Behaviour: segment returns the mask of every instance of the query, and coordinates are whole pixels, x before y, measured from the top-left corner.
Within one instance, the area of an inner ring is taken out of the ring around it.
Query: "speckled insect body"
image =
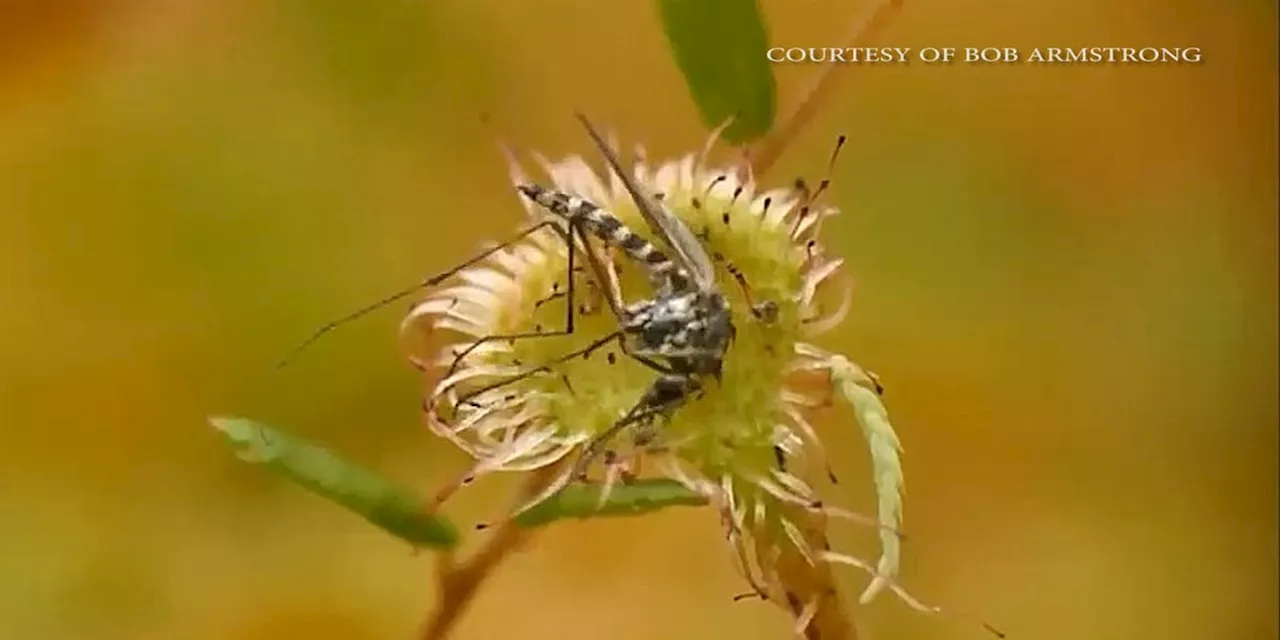
[[[614,435],[630,426],[669,414],[703,389],[703,376],[720,379],[723,360],[735,333],[729,305],[717,286],[713,263],[697,237],[653,195],[644,193],[620,165],[618,159],[588,121],[579,114],[580,120],[656,235],[664,240],[679,260],[674,260],[617,219],[584,199],[533,185],[522,185],[517,188],[532,201],[567,221],[571,228],[576,225],[622,251],[645,272],[653,288],[653,297],[624,305],[616,291],[611,297],[611,306],[618,317],[624,352],[660,374],[636,405],[616,423],[587,444],[573,475],[580,475]]]
[[[436,287],[450,277],[529,236],[548,228],[564,240],[568,250],[568,289],[551,297],[567,297],[565,325],[562,329],[487,335],[454,352],[446,377],[454,374],[469,355],[488,342],[570,336],[575,333],[574,281],[575,259],[574,235],[583,240],[583,254],[602,288],[610,283],[601,260],[586,241],[589,235],[620,251],[645,273],[653,291],[652,297],[625,304],[615,286],[604,295],[618,323],[618,330],[580,350],[562,356],[557,363],[588,354],[616,340],[625,354],[658,373],[658,378],[630,411],[588,444],[578,464],[577,475],[583,471],[612,437],[629,426],[666,416],[702,390],[705,375],[720,380],[723,360],[735,333],[729,305],[716,284],[714,264],[696,235],[661,203],[658,195],[644,193],[586,118],[578,116],[611,168],[631,196],[648,226],[671,250],[675,259],[601,207],[580,197],[532,184],[517,185],[519,193],[554,215],[458,265],[322,327],[296,349],[286,362],[329,330],[424,288]],[[551,369],[555,363],[547,363],[465,393],[455,401],[475,406],[484,393]]]

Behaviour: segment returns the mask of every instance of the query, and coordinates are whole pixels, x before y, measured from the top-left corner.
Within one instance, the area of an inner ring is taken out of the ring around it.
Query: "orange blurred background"
[[[207,414],[242,414],[319,439],[425,491],[462,467],[462,455],[424,433],[417,414],[419,380],[397,351],[397,309],[346,327],[278,375],[269,366],[318,324],[452,263],[520,220],[502,160],[477,116],[485,112],[515,144],[551,155],[590,151],[570,114],[577,107],[662,156],[696,149],[705,136],[649,3],[371,1],[47,3],[0,2],[0,263],[7,274],[0,326],[0,494],[5,514],[0,579],[0,637],[18,639],[409,639],[432,603],[431,559],[265,472],[239,463],[204,421]],[[859,281],[853,317],[824,341],[881,374],[904,447],[907,478],[904,584],[924,601],[992,621],[1016,640],[1277,638],[1277,18],[1275,4],[1081,0],[1033,4],[912,0],[877,41],[888,46],[1202,46],[1204,62],[1184,65],[851,65],[839,93],[774,169],[773,182],[820,173],[835,135],[850,135],[832,194],[845,213],[825,228]],[[457,638],[786,638],[789,621],[768,604],[730,601],[745,588],[730,567],[713,513],[678,509],[641,519],[559,524],[503,568],[461,625]],[[846,2],[764,2],[776,46],[833,46],[845,30]],[[887,596],[855,612],[866,638],[986,638],[969,620],[919,615]],[[847,412],[820,425],[844,476],[838,501],[865,511],[874,507],[865,451]],[[484,481],[449,506],[462,524],[493,516],[512,479]],[[779,65],[781,106],[790,106],[812,67]],[[877,549],[867,530],[840,528],[838,546],[871,557]],[[849,569],[844,586],[852,597],[866,578]]]

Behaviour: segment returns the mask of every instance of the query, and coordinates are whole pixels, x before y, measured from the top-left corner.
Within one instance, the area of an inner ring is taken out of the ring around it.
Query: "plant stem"
[[[836,70],[840,65],[832,63],[824,66],[807,89],[799,103],[773,132],[750,150],[749,155],[753,176],[760,177],[773,165],[817,112],[818,108],[834,89],[837,77]],[[855,15],[844,42],[846,48],[864,46],[865,42],[881,29],[902,6],[903,0],[874,0],[872,5]]]
[[[484,546],[465,563],[459,567],[449,555],[441,555],[438,581],[441,594],[440,599],[418,636],[420,640],[443,640],[448,637],[472,602],[485,581],[502,561],[513,552],[531,540],[538,529],[523,528],[516,525],[514,519],[506,518],[496,529]],[[520,491],[520,504],[542,491],[553,477],[558,464],[533,472]]]
[[[777,562],[778,576],[787,590],[790,607],[794,616],[799,618],[807,605],[817,607],[802,631],[805,640],[857,640],[857,630],[850,617],[844,609],[843,601],[836,586],[831,564],[823,562],[812,563],[792,545],[787,545]],[[826,535],[826,517],[820,514],[794,511],[788,515],[802,531],[807,545],[814,550],[825,549],[829,547]]]

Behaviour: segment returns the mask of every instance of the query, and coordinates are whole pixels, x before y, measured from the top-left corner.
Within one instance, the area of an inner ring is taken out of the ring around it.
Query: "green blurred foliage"
[[[720,135],[725,142],[733,144],[750,143],[770,132],[776,112],[776,84],[771,63],[759,53],[769,48],[768,35],[757,0],[657,0],[654,4],[661,18],[673,58],[684,76],[690,97],[698,107],[704,125],[713,130],[728,122]]]
[[[323,446],[247,419],[217,417],[209,419],[212,426],[228,439],[240,460],[267,468],[304,489],[352,512],[388,533],[418,548],[452,549],[461,541],[457,528],[446,518],[426,510],[427,500],[417,493]]]
[[[399,354],[396,308],[343,329],[279,374],[270,365],[318,324],[449,264],[517,223],[520,212],[482,113],[515,145],[554,155],[588,150],[570,113],[579,108],[660,156],[700,148],[704,130],[649,3],[202,2],[6,4],[0,24],[0,262],[6,277],[0,373],[0,492],[8,517],[0,533],[0,637],[134,639],[409,638],[432,600],[431,561],[356,519],[234,460],[203,418],[228,412],[293,426],[426,492],[462,468],[462,455],[426,435],[416,414],[421,383]],[[883,376],[890,413],[907,449],[905,583],[924,600],[991,620],[1018,638],[1277,638],[1277,74],[1274,6],[1083,2],[1031,4],[911,2],[881,39],[892,46],[1203,46],[1205,63],[1185,67],[850,66],[842,91],[768,177],[817,176],[837,133],[851,136],[831,193],[844,212],[826,226],[833,249],[845,255],[859,287],[851,320],[823,340]],[[729,600],[743,588],[731,570],[713,513],[678,509],[640,518],[557,524],[502,570],[462,624],[459,638],[784,638],[787,622],[768,606]],[[777,45],[824,46],[843,34],[844,3],[763,3]],[[981,634],[963,622],[920,616],[886,598],[857,612],[868,637],[963,638]],[[865,456],[848,413],[835,412],[818,426],[833,448],[846,504],[867,511],[873,503]],[[490,519],[505,503],[509,478],[473,486],[449,510],[460,525]],[[782,111],[813,68],[777,66]],[[839,529],[839,546],[873,556],[874,532]]]

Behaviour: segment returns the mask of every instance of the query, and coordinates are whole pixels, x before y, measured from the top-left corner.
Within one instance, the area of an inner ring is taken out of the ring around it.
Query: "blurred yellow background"
[[[662,156],[698,148],[705,136],[648,2],[222,1],[103,3],[0,2],[0,262],[6,275],[0,327],[0,508],[0,639],[409,639],[432,603],[431,559],[267,473],[238,463],[203,419],[210,414],[242,414],[322,440],[425,491],[462,467],[462,455],[428,436],[418,419],[419,380],[397,351],[397,307],[343,329],[278,375],[269,366],[318,324],[454,262],[521,219],[502,161],[478,117],[485,112],[514,143],[552,156],[589,150],[570,113],[577,107]],[[774,168],[773,182],[820,173],[835,135],[850,135],[832,194],[845,213],[826,228],[859,282],[853,316],[824,342],[880,373],[906,452],[905,584],[924,601],[992,621],[1016,640],[1277,638],[1277,53],[1275,4],[1081,0],[1036,3],[911,1],[877,42],[893,46],[1202,46],[1201,65],[850,66],[839,94]],[[711,512],[675,510],[642,519],[557,525],[504,567],[461,625],[457,638],[786,638],[789,621],[768,604],[730,601],[740,591]],[[772,42],[783,47],[836,45],[850,10],[836,0],[768,1]],[[865,638],[982,638],[984,632],[963,619],[922,616],[887,596],[856,611]],[[873,509],[866,455],[847,412],[820,425],[837,458],[844,505]],[[492,516],[512,484],[506,477],[483,482],[449,506],[461,524]],[[840,528],[838,545],[868,557],[877,549],[867,530]],[[813,68],[777,67],[784,109]],[[848,569],[844,586],[852,596],[866,578]]]

